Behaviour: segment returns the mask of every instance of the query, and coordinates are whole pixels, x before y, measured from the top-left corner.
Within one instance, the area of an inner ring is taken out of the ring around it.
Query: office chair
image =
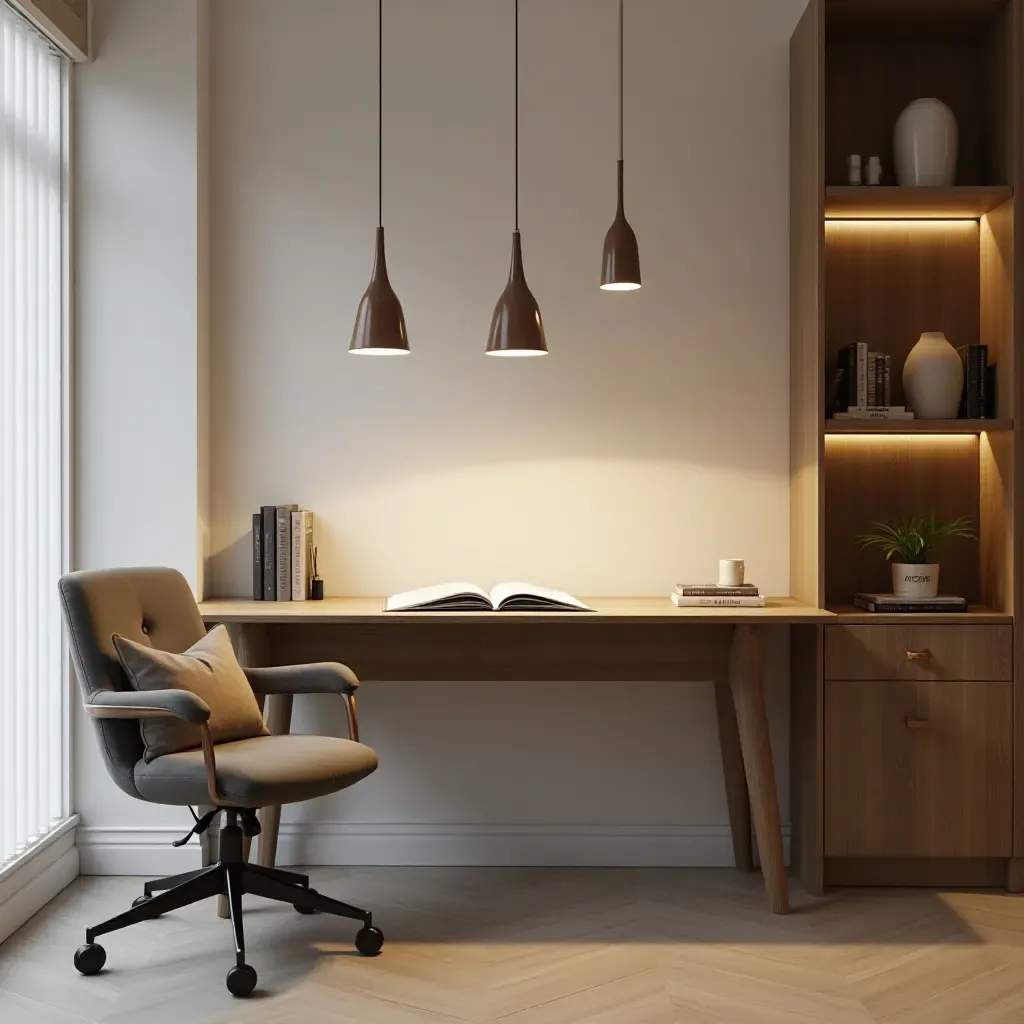
[[[377,766],[376,752],[359,742],[334,737],[265,734],[256,709],[256,727],[264,734],[222,743],[213,742],[209,725],[210,705],[187,689],[132,690],[114,645],[114,634],[155,650],[180,654],[205,637],[206,630],[188,583],[179,572],[165,567],[73,572],[59,580],[59,593],[75,671],[83,693],[85,712],[94,720],[105,765],[118,788],[138,799],[184,807],[207,805],[213,809],[198,819],[190,835],[206,830],[216,813],[224,813],[217,864],[149,882],[129,910],[86,930],[86,943],[75,953],[74,966],[85,976],[101,971],[107,956],[97,937],[214,896],[227,896],[237,962],[227,975],[226,984],[233,996],[249,995],[257,983],[256,971],[246,963],[241,898],[245,892],[290,904],[301,913],[322,912],[363,922],[354,940],[358,952],[369,957],[380,952],[384,941],[369,912],[317,893],[304,875],[245,862],[242,839],[259,833],[256,808],[305,800],[344,789],[371,774]],[[354,714],[355,675],[343,664],[325,663],[291,667],[243,669],[254,694],[334,693],[343,696]],[[141,722],[157,718],[194,727],[194,748],[146,759]]]

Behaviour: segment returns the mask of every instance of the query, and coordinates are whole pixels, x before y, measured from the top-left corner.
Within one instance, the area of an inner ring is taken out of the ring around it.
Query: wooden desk
[[[750,870],[753,862],[750,838],[751,811],[769,906],[776,913],[787,913],[789,905],[780,820],[763,685],[763,638],[765,628],[817,624],[833,618],[832,613],[787,599],[770,599],[765,609],[676,609],[667,598],[584,598],[595,612],[521,613],[382,613],[382,598],[337,598],[316,602],[260,602],[224,599],[205,601],[199,606],[206,624],[226,623],[233,631],[240,660],[247,665],[283,665],[330,659],[348,664],[364,682],[470,680],[517,681],[713,681],[735,857],[738,868]],[[260,863],[271,865],[274,861],[281,808],[266,808],[261,814]],[[272,732],[289,731],[292,697],[268,697],[266,717]]]

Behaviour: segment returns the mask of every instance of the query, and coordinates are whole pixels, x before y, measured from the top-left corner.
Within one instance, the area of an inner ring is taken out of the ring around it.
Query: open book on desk
[[[505,611],[594,611],[569,593],[520,582],[510,582],[497,585],[489,592],[471,583],[442,584],[396,594],[385,599],[383,610],[387,612],[429,611],[444,612]]]

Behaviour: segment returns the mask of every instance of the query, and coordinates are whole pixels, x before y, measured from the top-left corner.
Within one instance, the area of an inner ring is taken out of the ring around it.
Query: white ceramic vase
[[[903,387],[910,406],[919,419],[955,419],[958,415],[963,386],[963,367],[960,357],[942,332],[925,332],[909,354],[903,368]]]
[[[900,186],[950,186],[955,183],[958,147],[957,121],[952,111],[938,99],[929,97],[915,100],[905,108],[897,120],[894,131],[894,150],[896,175]]]
[[[938,592],[940,566],[936,564],[912,564],[892,563],[893,594],[898,597],[933,598],[937,596]]]

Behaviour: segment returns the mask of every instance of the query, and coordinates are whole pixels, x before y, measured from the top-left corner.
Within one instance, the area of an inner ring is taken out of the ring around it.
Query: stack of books
[[[869,351],[866,343],[850,343],[840,349],[830,390],[828,414],[835,419],[913,419],[915,414],[904,406],[891,404],[892,388],[892,356]]]
[[[756,608],[765,607],[765,598],[760,595],[758,587],[752,584],[745,583],[737,586],[725,586],[717,584],[679,584],[670,596],[673,603],[678,607],[749,607]]]
[[[263,506],[252,517],[253,600],[306,601],[310,593],[310,581],[313,575],[313,512],[300,509],[295,503],[275,506]]]
[[[958,347],[957,351],[964,366],[964,383],[959,412],[959,417],[971,419],[994,418],[995,378],[995,365],[988,365],[988,345],[973,344]]]
[[[870,612],[887,613],[965,612],[968,605],[966,598],[949,595],[941,595],[934,597],[909,597],[890,594],[856,593],[853,600],[855,606]]]

